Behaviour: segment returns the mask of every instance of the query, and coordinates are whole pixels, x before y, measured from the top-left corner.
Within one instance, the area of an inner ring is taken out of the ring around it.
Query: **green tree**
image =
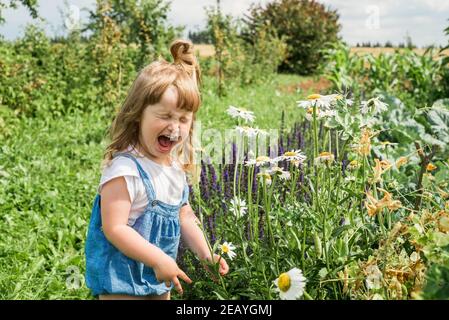
[[[295,72],[299,74],[307,74],[314,73],[321,62],[323,56],[322,51],[327,43],[334,43],[339,39],[338,36],[341,26],[338,21],[339,16],[336,10],[332,10],[313,0],[276,0],[269,3],[264,8],[261,4],[251,6],[250,13],[246,16],[245,21],[250,30],[257,30],[263,25],[268,25],[276,29],[278,37],[284,37],[287,44],[287,57],[279,68],[283,71]]]
[[[127,44],[136,44],[139,49],[139,54],[135,65],[139,69],[152,60],[161,52],[164,56],[168,55],[168,45],[181,30],[172,26],[167,25],[167,15],[170,4],[162,0],[97,0],[97,7],[95,11],[90,11],[90,22],[85,29],[91,30],[96,34],[100,34],[104,28],[105,14],[110,18],[119,29],[122,41]],[[99,10],[100,7],[108,7],[110,8],[106,13]]]
[[[12,8],[16,9],[18,5],[18,4],[22,4],[23,6],[27,8],[33,18],[37,18],[38,17],[37,8],[38,7],[37,0],[11,0],[7,1],[0,1],[0,24],[4,22],[6,22],[5,21],[2,15],[2,10],[8,8]]]

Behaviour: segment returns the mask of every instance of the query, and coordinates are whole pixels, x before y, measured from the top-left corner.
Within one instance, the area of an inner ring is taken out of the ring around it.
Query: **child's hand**
[[[214,260],[219,263],[219,272],[222,276],[226,275],[229,271],[229,267],[225,259],[216,254],[214,254]]]
[[[181,294],[184,293],[180,282],[178,278],[179,277],[186,282],[190,284],[192,281],[177,265],[174,259],[167,255],[163,255],[159,260],[158,258],[158,263],[153,267],[156,277],[159,282],[165,282],[166,286],[169,287],[172,281],[177,291]]]
[[[229,267],[225,259],[219,255],[215,254],[214,255],[214,259],[213,263],[219,263],[219,270],[218,270],[221,276],[222,276],[226,275],[229,271]],[[210,269],[207,264],[204,264],[204,268],[209,272],[213,281],[217,282],[218,280],[214,275],[214,274]],[[207,262],[212,263],[212,259],[209,257],[207,260]]]

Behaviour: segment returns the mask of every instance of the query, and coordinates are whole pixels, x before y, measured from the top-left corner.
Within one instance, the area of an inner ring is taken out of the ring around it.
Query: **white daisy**
[[[298,107],[306,109],[313,108],[313,106],[316,106],[317,110],[320,109],[325,109],[323,110],[329,109],[333,106],[335,106],[337,101],[340,100],[344,99],[344,100],[348,105],[352,105],[353,101],[349,99],[345,99],[345,97],[339,94],[323,95],[317,94],[313,94],[308,96],[306,100],[297,101],[298,105]]]
[[[270,157],[266,156],[260,156],[255,159],[251,159],[245,162],[245,165],[248,166],[254,165],[258,167],[258,166],[262,166],[276,163],[275,159],[271,159]]]
[[[295,300],[299,298],[304,294],[304,290],[306,285],[306,279],[303,275],[301,270],[297,268],[294,268],[286,273],[282,273],[274,282],[276,286],[276,290],[279,294],[280,298],[284,300]]]
[[[377,97],[375,98],[370,99],[367,101],[362,101],[361,104],[361,113],[364,114],[371,112],[374,114],[380,113],[384,111],[388,110],[388,105],[384,103]]]
[[[329,96],[317,94],[313,94],[308,96],[306,102],[307,100],[308,104],[302,103],[300,102],[302,101],[298,101],[299,105],[304,108],[307,104],[307,107],[313,107],[315,104],[317,108],[324,108],[326,109],[330,107],[332,101],[336,98],[332,95],[327,95]]]
[[[281,180],[289,180],[290,178],[290,172],[286,171],[279,167],[275,166],[268,171],[270,175],[277,175],[279,176]]]
[[[336,116],[337,113],[336,110],[321,110],[317,109],[316,112],[316,118],[319,119],[328,118]],[[311,121],[313,120],[313,108],[308,108],[305,115],[306,120]]]
[[[275,162],[284,161],[284,160],[289,161],[296,161],[303,162],[307,157],[298,149],[297,151],[293,150],[285,152],[283,155],[278,157],[274,159]]]
[[[230,200],[231,205],[230,210],[232,213],[238,217],[245,215],[247,210],[246,201],[237,197],[234,197],[234,199]]]
[[[319,154],[319,156],[314,159],[315,165],[318,165],[323,163],[327,164],[331,164],[334,160],[334,156],[332,153],[328,152],[323,152]]]
[[[237,254],[233,251],[237,248],[231,243],[225,242],[221,245],[220,246],[221,254],[227,254],[230,260],[232,260],[236,255]]]
[[[241,118],[245,120],[245,122],[253,122],[255,117],[253,112],[252,111],[248,111],[240,108],[237,108],[233,106],[229,106],[227,112],[231,117],[236,118]]]
[[[267,185],[271,185],[272,181],[271,176],[268,172],[264,171],[257,174],[257,178],[259,178],[261,183],[263,183],[264,180],[266,184]]]

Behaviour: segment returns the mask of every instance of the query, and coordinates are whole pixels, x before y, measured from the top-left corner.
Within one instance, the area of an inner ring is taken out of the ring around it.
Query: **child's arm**
[[[214,254],[212,259],[210,250],[206,240],[203,232],[199,226],[199,221],[192,209],[190,205],[185,205],[180,209],[180,213],[181,235],[184,240],[189,248],[197,255],[200,260],[206,260],[215,262],[219,261],[220,265],[219,272],[223,275],[229,272],[229,268],[224,258],[220,258],[218,255]]]
[[[137,260],[154,269],[158,281],[164,281],[169,287],[171,281],[178,291],[182,294],[182,288],[178,278],[179,277],[190,284],[191,281],[188,276],[179,268],[174,260],[159,248],[146,240],[134,229],[127,225],[131,204],[124,177],[118,177],[104,184],[101,191],[101,213],[103,229],[106,238],[119,250],[124,254],[132,259]]]

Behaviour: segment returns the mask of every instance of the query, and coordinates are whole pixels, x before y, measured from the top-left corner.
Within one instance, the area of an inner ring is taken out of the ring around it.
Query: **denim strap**
[[[145,188],[149,203],[151,203],[156,197],[155,198],[155,193],[151,182],[147,174],[143,169],[139,163],[135,158],[134,156],[129,153],[118,153],[113,156],[114,157],[123,156],[133,160],[136,165],[143,182]]]

